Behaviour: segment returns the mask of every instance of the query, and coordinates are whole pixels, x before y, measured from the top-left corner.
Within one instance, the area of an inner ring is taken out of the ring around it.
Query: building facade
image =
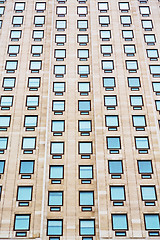
[[[25,0],[0,0],[0,133],[0,239],[84,240],[127,239],[160,239],[159,201],[160,197],[159,185],[160,177],[160,66],[159,60],[160,38],[159,24],[160,20],[160,3],[156,0],[77,0]]]

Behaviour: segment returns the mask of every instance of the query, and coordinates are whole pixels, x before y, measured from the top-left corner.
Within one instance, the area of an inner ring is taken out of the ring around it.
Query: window
[[[56,1],[60,4],[66,4],[64,3],[68,0],[58,0]]]
[[[36,110],[36,109],[39,105],[39,96],[27,96],[26,99],[26,105],[28,110]]]
[[[78,112],[79,110],[81,115],[86,115],[84,114],[88,115],[89,113],[90,110],[91,112],[91,101],[89,100],[79,100],[78,103]]]
[[[90,70],[89,65],[78,65],[78,73],[80,76],[81,77],[88,77],[89,73],[90,75]]]
[[[143,154],[148,153],[149,146],[149,142],[148,137],[135,137],[135,141],[136,149],[137,149],[139,153],[145,153]]]
[[[111,131],[116,131],[117,129],[118,126],[119,128],[119,122],[118,115],[109,115],[105,116],[106,127],[108,127],[108,130]]]
[[[56,158],[62,158],[62,155],[64,155],[64,142],[51,142],[51,155],[54,155],[51,157]]]
[[[11,90],[15,87],[15,83],[16,79],[15,77],[4,77],[3,80],[3,85],[2,86],[6,92],[8,89],[8,91]]]
[[[115,85],[116,87],[115,82],[115,78],[113,77],[103,77],[103,87],[104,87],[106,91],[113,90],[114,90]]]
[[[140,186],[141,192],[141,196],[143,201],[145,201],[145,205],[147,206],[151,206],[155,205],[155,202],[153,202],[157,200],[156,194],[156,190],[155,186]]]
[[[117,105],[117,96],[113,95],[110,96],[106,95],[108,96],[104,96],[104,104],[108,110],[115,110]]]
[[[144,37],[144,39],[148,46],[149,45],[155,45],[156,40],[155,35],[156,34],[145,34]]]
[[[80,46],[86,46],[89,41],[89,36],[90,35],[86,34],[81,35],[83,34],[78,34],[77,37],[77,42],[78,42]]]
[[[84,207],[81,208],[82,211],[92,211],[92,207],[90,207],[94,205],[94,192],[92,191],[79,191],[79,205]]]
[[[101,48],[101,53],[102,53],[104,57],[109,56],[111,56],[112,52],[113,54],[112,45],[102,45],[100,46]]]
[[[100,30],[100,37],[102,40],[103,41],[110,41],[111,37],[111,30]]]
[[[80,236],[91,236],[95,235],[95,220],[92,220],[88,219],[90,220],[86,219],[82,219],[84,220],[79,220],[80,228]]]
[[[104,73],[108,73],[112,72],[114,68],[114,64],[113,60],[102,60],[102,68],[104,71]]]
[[[138,165],[138,170],[141,175],[142,178],[151,178],[151,174],[153,173],[152,162],[151,160],[139,160],[137,161]]]
[[[36,2],[35,9],[36,11],[41,13],[45,11],[46,9],[46,3],[44,2]]]
[[[42,30],[33,30],[33,34],[32,39],[33,37],[34,41],[42,41],[42,40],[44,37],[44,31]]]
[[[9,45],[8,48],[8,53],[10,57],[16,57],[19,52],[20,48],[20,45]]]
[[[79,142],[78,146],[79,148],[79,150],[78,151],[81,156],[81,158],[90,158],[90,154],[94,153],[93,152],[92,142]]]
[[[81,135],[85,136],[89,136],[91,131],[92,131],[92,121],[90,120],[79,120],[78,123],[78,130],[81,134]]]
[[[141,23],[142,23],[142,27],[143,27],[145,31],[152,31],[153,25],[152,20],[142,20]]]
[[[107,150],[108,148],[111,154],[114,153],[112,154],[116,153],[119,153],[119,149],[121,149],[121,146],[120,137],[107,137]]]
[[[145,228],[145,229],[150,231],[151,230],[155,230],[155,231],[160,229],[160,227],[159,214],[144,214]],[[156,236],[154,232],[149,232],[149,235],[152,236]],[[159,236],[159,232],[157,232],[158,237]]]
[[[158,49],[149,49],[145,50],[147,51],[147,57],[150,58],[150,61],[157,61],[159,57]]]
[[[56,61],[64,61],[64,58],[66,58],[66,50],[64,49],[55,49],[54,56],[56,59]]]
[[[80,96],[81,95],[85,96],[83,95],[88,95],[90,91],[90,82],[78,82],[78,92],[80,92]]]
[[[0,28],[1,30],[2,26],[3,21],[1,19],[0,21]]]
[[[128,85],[131,89],[132,91],[136,90],[135,91],[139,90],[140,85],[141,87],[140,82],[140,78],[138,77],[129,77],[127,78],[128,80]]]
[[[85,17],[88,13],[88,8],[86,7],[77,7],[77,14],[81,17]]]
[[[150,74],[151,73],[153,77],[160,77],[160,65],[149,65],[150,70]]]
[[[38,89],[40,86],[40,82],[41,78],[39,77],[29,77],[28,80],[28,84],[29,90],[33,90],[34,91],[38,90]]]
[[[136,129],[137,131],[141,131],[145,130],[146,124],[146,122],[145,115],[133,115],[132,117],[133,125]]]
[[[130,96],[130,103],[132,107],[133,105],[133,109],[136,110],[141,110],[143,105],[143,99],[141,95],[135,95],[133,96],[134,95]]]
[[[78,49],[78,57],[80,60],[81,61],[87,61],[87,60],[89,57],[89,50],[87,49]]]
[[[23,23],[23,18],[25,17],[21,16],[13,16],[12,21],[13,26],[16,27],[20,27]]]
[[[64,77],[64,76],[66,73],[66,65],[54,65],[54,73],[57,78],[59,77],[60,78]]]
[[[133,32],[133,30],[122,30],[122,36],[125,40],[126,41],[132,41],[134,37]]]
[[[20,177],[25,178],[30,178],[31,176],[27,174],[33,174],[34,172],[34,160],[28,160],[30,161],[26,160],[21,160],[20,163],[20,168],[19,172],[20,174],[24,174],[24,175]]]
[[[53,85],[53,90],[55,93],[55,95],[60,96],[64,95],[63,94],[64,91],[65,93],[65,83],[63,82],[54,82]]]
[[[130,56],[134,56],[136,52],[135,45],[124,45],[124,51],[128,57]]]
[[[4,174],[5,162],[5,160],[0,160],[0,174]]]
[[[0,137],[0,153],[4,153],[4,149],[5,151],[7,149],[8,141],[8,137]]]
[[[67,13],[67,7],[63,7],[65,6],[61,7],[57,7],[56,9],[56,13],[58,16],[59,17],[65,17],[65,16]]]
[[[120,16],[121,24],[123,24],[124,27],[129,27],[132,22],[131,20],[131,16]]]
[[[88,1],[86,0],[78,0],[79,4],[86,3]]]
[[[61,191],[49,191],[48,194],[48,206],[63,206],[63,192]],[[58,209],[57,207],[56,209]]]
[[[15,72],[17,69],[18,65],[18,61],[11,61],[7,60],[6,62],[5,69],[7,73],[15,73]]]
[[[25,9],[25,2],[15,2],[14,8],[15,12],[23,12]]]
[[[36,146],[36,137],[23,137],[22,140],[22,149],[24,152],[25,153],[31,153],[32,155],[33,151],[34,149],[35,151]]]
[[[5,116],[7,115],[3,116],[1,114],[0,119],[0,131],[7,131],[7,128],[10,127],[11,116]]]
[[[35,61],[31,60],[30,62],[29,69],[30,69],[32,73],[39,73],[39,72],[42,68],[42,61]]]
[[[128,227],[127,214],[113,214],[111,215],[112,219],[112,228],[115,232],[115,235],[118,236],[125,236],[126,234],[126,230],[128,230]]]
[[[99,16],[99,23],[101,26],[102,27],[106,27],[110,24],[110,20],[109,16]]]
[[[79,167],[79,178],[82,179],[81,182],[83,184],[91,183],[91,179],[93,179],[93,166],[87,165],[82,165],[80,166]]]
[[[30,228],[30,215],[28,214],[17,214],[15,215],[14,230],[17,231],[17,230],[24,231],[28,231]]]
[[[77,23],[77,27],[79,30],[80,31],[86,31],[88,28],[88,20],[78,20]]]
[[[160,95],[160,82],[152,82],[153,91],[156,92],[156,95]]]
[[[160,111],[160,100],[156,100],[155,102],[156,106],[156,110],[159,111]]]
[[[66,44],[66,35],[60,35],[56,34],[55,37],[55,42],[56,42],[58,46],[63,46],[64,44],[65,42]]]
[[[133,73],[137,72],[138,68],[138,64],[137,60],[133,60],[133,61],[130,60],[126,60],[126,69],[131,73]]]
[[[12,108],[13,102],[13,96],[1,96],[0,102],[1,110],[9,110],[10,108],[11,106]]]
[[[108,3],[109,2],[98,2],[98,10],[102,13],[106,13],[109,8]]]
[[[65,30],[67,27],[67,21],[65,20],[56,20],[56,27],[57,31],[65,31]]]
[[[0,6],[0,16],[1,18],[4,13],[5,9],[5,7]]]
[[[32,195],[33,187],[31,186],[18,186],[17,197],[17,201],[31,201],[32,199]],[[25,203],[20,204],[19,202],[19,206],[25,206],[27,205],[22,205]]]
[[[41,45],[33,45],[32,44],[31,49],[32,56],[37,57],[38,57],[42,54],[43,50],[43,46]]]
[[[148,17],[150,14],[150,7],[148,6],[141,6],[139,7],[140,13],[143,17]]]
[[[30,131],[34,131],[35,130],[35,126],[36,128],[38,124],[38,116],[36,115],[25,115],[24,124],[24,128],[25,126],[26,130]]]
[[[117,178],[121,178],[121,174],[123,174],[123,169],[122,160],[110,160],[108,161],[108,165],[109,173],[110,173],[112,178],[114,179]]]
[[[52,120],[51,125],[51,131],[52,131],[54,136],[60,136],[63,134],[61,133],[65,131],[65,121],[63,120]]]
[[[51,179],[55,179],[51,181],[53,182],[51,183],[61,183],[61,179],[65,178],[64,177],[64,166],[62,165],[52,165],[50,166],[49,177]]]
[[[129,3],[130,2],[119,2],[119,10],[122,12],[128,12],[130,10]]]
[[[126,200],[125,195],[125,187],[123,186],[110,186],[110,197],[112,202],[113,200],[113,205],[116,206],[122,206],[125,204],[122,202]]]
[[[54,114],[63,114],[63,111],[65,111],[65,101],[64,100],[62,101],[57,100],[53,100],[52,105],[52,111],[54,111]]]
[[[34,23],[36,27],[43,27],[43,26],[45,22],[45,16],[35,16],[34,19]]]
[[[50,236],[62,236],[63,234],[63,220],[60,219],[56,220],[54,219],[50,219],[52,220],[47,220],[47,235]]]

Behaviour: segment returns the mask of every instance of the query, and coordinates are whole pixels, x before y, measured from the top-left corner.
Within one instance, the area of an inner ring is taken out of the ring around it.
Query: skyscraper
[[[160,38],[159,28],[160,16],[159,8],[160,2],[156,0],[91,0],[28,0],[0,0],[0,133],[0,239],[75,240],[136,239],[160,239],[159,201],[160,197],[159,185],[160,179],[160,66],[159,60]]]

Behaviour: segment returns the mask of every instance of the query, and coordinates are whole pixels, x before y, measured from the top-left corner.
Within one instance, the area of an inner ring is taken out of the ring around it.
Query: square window
[[[8,48],[8,53],[10,57],[14,56],[13,57],[17,56],[18,52],[19,54],[20,49],[20,45],[9,45]]]
[[[33,34],[32,37],[34,40],[35,41],[42,41],[42,40],[44,37],[44,31],[42,30],[33,30]]]
[[[133,105],[133,109],[136,110],[141,110],[143,105],[143,99],[141,95],[133,95],[135,96],[131,95],[130,98],[130,103],[132,107]]]
[[[108,2],[98,2],[98,10],[103,13],[107,12],[108,8],[109,10]]]
[[[83,17],[87,15],[88,13],[88,9],[85,5],[84,7],[77,7],[77,14],[81,17]]]
[[[155,102],[156,106],[156,110],[159,111],[160,111],[160,100],[156,100]]]
[[[31,201],[32,199],[32,195],[33,187],[31,186],[18,186],[17,195],[17,201]]]
[[[44,12],[46,9],[46,3],[44,2],[36,2],[35,6],[35,10],[38,12]]]
[[[25,9],[25,2],[15,2],[14,8],[15,12],[23,12]]]
[[[108,96],[104,96],[104,106],[106,106],[108,110],[115,110],[117,105],[117,96],[113,95],[110,96],[106,95]]]
[[[59,219],[58,220],[54,219],[49,219],[51,220],[47,220],[47,235],[50,236],[62,236],[63,234],[63,220]]]
[[[12,116],[6,116],[8,115],[2,116],[1,114],[0,119],[0,131],[7,130],[7,127],[10,127],[11,117]]]
[[[66,35],[60,35],[56,34],[55,37],[55,42],[56,42],[58,46],[63,46],[64,44],[65,42],[66,44]]]
[[[101,54],[102,53],[104,57],[109,56],[111,56],[112,52],[113,54],[112,45],[102,45],[100,46],[101,50]]]
[[[87,165],[82,165],[80,166],[79,167],[79,178],[82,179],[93,179],[93,166]]]
[[[20,163],[20,168],[19,173],[22,174],[33,174],[34,172],[34,160],[29,160],[31,161],[25,160],[21,160]]]
[[[48,206],[63,206],[63,192],[61,191],[49,191],[48,194]]]
[[[32,73],[39,73],[39,72],[42,68],[42,61],[35,61],[31,60],[30,62],[29,69],[30,69]]]
[[[13,104],[13,96],[1,96],[0,103],[1,109],[4,110],[9,110],[11,106],[12,108]]]
[[[130,9],[129,2],[119,2],[119,10],[122,12],[128,12]]]
[[[149,142],[148,137],[135,137],[135,139],[136,149],[141,150],[148,150],[149,148]]]
[[[148,49],[146,50],[147,52],[147,57],[150,58],[151,61],[155,61],[158,60],[159,56],[158,49]]]
[[[25,115],[24,124],[24,128],[25,126],[28,130],[28,128],[33,128],[37,127],[38,123],[38,116],[36,115]]]
[[[78,82],[78,92],[80,92],[80,95],[88,95],[88,94],[90,91],[90,82]]]
[[[150,70],[150,74],[151,73],[153,77],[160,77],[160,65],[149,65]]]
[[[112,226],[113,230],[117,231],[118,230],[128,230],[128,227],[127,214],[112,214]]]
[[[139,90],[139,87],[141,87],[140,80],[140,78],[138,77],[129,77],[127,78],[128,80],[128,86],[131,87],[131,90]]]
[[[110,20],[109,16],[99,16],[99,23],[102,27],[106,27],[110,24]]]
[[[77,27],[79,30],[80,31],[86,31],[88,28],[88,20],[78,20],[77,23]]]
[[[26,105],[29,110],[36,110],[36,109],[39,105],[39,96],[27,96],[26,99]]]
[[[14,229],[15,231],[19,230],[24,231],[28,231],[30,228],[30,216],[31,218],[30,214],[16,214],[15,216]]]
[[[79,120],[78,123],[78,131],[81,132],[81,135],[86,135],[84,134],[88,133],[92,131],[92,124],[91,120]]]
[[[127,56],[134,56],[136,52],[135,45],[124,45],[124,52],[125,52]]]
[[[153,173],[152,162],[151,160],[139,160],[137,161],[138,165],[138,170],[140,174],[152,174]]]
[[[120,137],[107,137],[107,149],[112,149],[110,150],[115,149],[116,150],[121,149],[121,146]]]
[[[140,186],[141,192],[141,196],[143,201],[156,201],[157,199],[156,195],[156,191],[155,186]]]
[[[64,177],[64,166],[62,165],[52,165],[50,166],[49,177],[51,179],[63,179]]]
[[[59,113],[63,114],[63,111],[65,111],[65,101],[64,100],[62,101],[57,100],[53,100],[52,105],[52,111],[53,111],[56,113],[54,114]]]
[[[34,19],[34,23],[36,27],[42,27],[45,22],[45,16],[35,16]]]
[[[89,155],[93,153],[93,149],[92,142],[79,142],[78,145],[79,148],[78,153],[82,155]]]
[[[104,73],[108,73],[112,72],[114,68],[114,64],[113,60],[102,60],[102,70],[104,70]]]
[[[56,27],[57,31],[65,31],[65,30],[67,27],[67,21],[65,20],[56,20]]]
[[[155,35],[156,34],[145,34],[144,37],[145,41],[147,44],[148,45],[155,45],[156,40]]]
[[[51,155],[63,155],[64,153],[64,142],[51,142]]]
[[[117,127],[119,127],[119,122],[118,115],[106,115],[105,118],[106,127],[108,127],[108,130],[117,130]]]
[[[90,236],[95,235],[95,220],[85,219],[81,220],[79,220],[80,228],[80,236],[85,236],[89,235]]]
[[[116,87],[115,82],[115,78],[113,77],[103,77],[103,88],[104,86],[106,91],[110,90],[114,90],[115,85]]]
[[[130,72],[132,73],[137,72],[138,68],[138,64],[137,60],[132,60],[134,61],[128,60],[126,60],[126,69]]]
[[[36,147],[36,137],[23,137],[22,140],[22,149],[27,151],[31,150],[32,152]]]
[[[132,41],[134,37],[133,32],[133,30],[122,30],[122,36],[125,40],[126,41]]]
[[[144,130],[144,129],[146,126],[146,122],[145,115],[134,115],[132,116],[133,126],[136,127],[136,130]]]
[[[121,24],[123,24],[123,26],[125,26],[129,27],[130,25],[131,23],[132,25],[131,16],[120,16]]]
[[[111,201],[124,201],[126,200],[125,195],[125,187],[123,186],[110,186],[110,193]]]
[[[63,7],[65,6],[61,7],[57,7],[56,9],[56,13],[58,16],[59,17],[64,17],[67,13],[67,7]]]
[[[13,16],[12,21],[13,26],[16,27],[20,27],[23,23],[23,21],[24,17],[22,16]]]
[[[78,65],[78,73],[80,76],[81,77],[88,77],[88,76],[90,73],[90,66],[88,65]]]
[[[66,50],[64,49],[55,49],[54,56],[56,59],[56,61],[64,61],[64,58],[66,58]]]
[[[89,50],[87,49],[78,49],[78,57],[80,60],[81,61],[87,61],[87,60],[89,57]]]
[[[4,174],[5,162],[5,160],[0,160],[0,174]]]
[[[17,69],[18,65],[18,61],[11,61],[7,60],[6,62],[5,69],[7,73],[14,73]]]
[[[77,42],[78,42],[80,46],[86,46],[89,41],[89,35],[87,34],[78,34],[77,37]]]
[[[147,230],[160,230],[160,227],[159,214],[144,214],[145,228]]]
[[[65,121],[63,120],[52,120],[51,125],[51,130],[54,134],[55,135],[62,135],[62,132],[66,131],[65,130]]]
[[[66,73],[66,65],[54,65],[54,73],[56,76],[57,77],[64,77],[64,76]]]
[[[156,95],[160,95],[160,82],[152,82],[153,91],[156,92]]]
[[[103,41],[110,41],[111,37],[111,30],[100,30],[100,37],[102,40]]]
[[[5,152],[3,151],[7,149],[8,141],[8,137],[0,137],[0,153],[1,153]]]
[[[141,6],[139,7],[140,13],[143,17],[148,17],[150,14],[150,7],[148,6]]]
[[[109,173],[112,174],[122,174],[123,173],[123,169],[122,160],[110,160],[108,161]]]
[[[78,111],[82,112],[80,113],[83,114],[89,114],[89,111],[91,111],[91,101],[89,100],[79,100],[78,103]]]
[[[151,31],[153,27],[153,25],[152,20],[141,20],[142,26],[143,27],[145,31]]]
[[[94,204],[94,192],[92,191],[79,191],[79,205],[82,206],[93,206]]]
[[[28,84],[29,90],[38,90],[38,89],[40,86],[40,82],[41,78],[39,77],[29,77],[28,80]]]
[[[53,85],[53,90],[55,93],[55,95],[63,95],[63,92],[65,92],[65,82],[54,82]]]
[[[38,57],[42,54],[43,50],[43,45],[33,45],[32,44],[31,49],[32,56]]]

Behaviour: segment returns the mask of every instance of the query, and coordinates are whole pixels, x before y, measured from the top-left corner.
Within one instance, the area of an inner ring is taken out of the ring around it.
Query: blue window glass
[[[104,77],[103,80],[103,86],[106,87],[115,87],[115,78],[113,77]]]
[[[89,65],[78,65],[78,74],[82,75],[85,74],[83,75],[88,75],[90,71],[89,69]]]
[[[127,216],[126,214],[112,214],[112,226],[113,230],[126,230],[128,229]]]
[[[105,70],[111,70],[111,72],[114,68],[114,65],[113,60],[108,61],[110,60],[103,60],[102,63],[102,69]]]
[[[36,138],[34,137],[23,137],[22,142],[22,149],[26,150],[24,149],[30,149],[31,150],[35,149],[36,143]]]
[[[136,127],[145,127],[146,126],[146,122],[145,117],[144,115],[134,115],[132,116],[133,122],[133,126]]]
[[[139,173],[143,174],[144,173],[151,173],[149,174],[153,173],[152,165],[152,161],[150,160],[140,160],[139,159],[138,164]]]
[[[64,166],[60,166],[54,165],[56,166],[51,165],[53,166],[50,166],[50,178],[55,179],[63,179],[64,173]]]
[[[112,186],[110,187],[111,199],[112,201],[117,200],[123,200],[121,201],[125,200],[125,190],[124,186]]]
[[[58,93],[61,92],[65,92],[65,83],[59,82],[54,82],[53,85],[53,91]]]
[[[84,93],[89,92],[90,92],[90,83],[88,82],[79,82],[78,85],[78,91],[82,93],[82,92],[86,92]]]
[[[120,137],[107,137],[107,148],[110,149],[120,149],[121,148],[120,143]]]
[[[3,127],[9,127],[10,125],[11,116],[0,116],[0,128]]]
[[[13,104],[13,96],[1,96],[1,107],[11,107]]]
[[[145,200],[143,201],[148,200],[154,200],[152,201],[156,200],[156,193],[155,186],[142,186],[140,187],[141,189],[142,200]]]
[[[6,88],[11,88],[15,87],[15,82],[16,78],[14,78],[4,77],[3,82],[3,87]]]
[[[83,101],[78,101],[78,110],[81,111],[90,111],[91,109],[91,101],[87,100],[89,101],[81,100]]]
[[[153,91],[156,92],[158,92],[159,94],[160,90],[160,82],[152,82],[153,87]]]
[[[132,106],[142,106],[143,104],[142,96],[130,96],[131,107]]]
[[[158,50],[156,49],[147,49],[147,57],[150,58],[158,58],[159,57]]]
[[[104,39],[109,40],[111,37],[111,31],[109,30],[100,30],[100,37],[102,40],[106,40]]]
[[[158,214],[144,214],[145,226],[146,230],[158,230],[160,229],[160,225],[159,216]]]
[[[61,101],[55,100],[53,102],[53,106],[52,110],[55,111],[64,111],[65,109],[65,101]]]
[[[55,65],[54,68],[54,73],[57,75],[64,75],[66,72],[66,65]]]
[[[51,154],[64,154],[64,142],[51,142]]]
[[[160,75],[160,65],[151,65],[149,66],[151,74],[155,75],[154,74],[156,75]]]
[[[135,137],[136,149],[149,149],[149,142],[147,137]]]
[[[117,97],[113,95],[114,96],[105,96],[104,98],[105,102],[105,106],[117,106]]]
[[[26,214],[23,214],[19,215],[21,214],[17,215],[19,214],[15,215],[15,222],[14,229],[15,231],[20,230],[27,230],[25,231],[29,230],[30,224],[30,215]]]
[[[81,236],[90,235],[90,236],[95,235],[95,222],[94,220],[90,220],[84,219],[86,220],[80,220],[80,234]]]
[[[80,179],[92,179],[93,177],[93,166],[89,166],[85,165],[87,166],[84,165],[83,166],[79,166],[79,175]]]
[[[6,150],[7,148],[8,141],[8,137],[0,137],[0,150]]]
[[[87,49],[79,49],[78,52],[78,57],[83,59],[84,57],[85,59],[89,57],[89,50]]]
[[[17,200],[20,201],[31,201],[32,197],[32,191],[33,187],[31,186],[20,186],[18,187]]]
[[[37,125],[38,116],[27,116],[26,114],[25,118],[25,122],[24,126],[27,127],[36,127]]]
[[[92,142],[79,142],[79,154],[92,154]]]
[[[0,174],[3,174],[4,173],[5,161],[4,160],[0,160]]]
[[[62,206],[63,204],[63,192],[59,191],[53,191],[51,192],[50,190],[48,197],[49,197],[48,204],[50,206]]]
[[[128,77],[128,86],[131,87],[140,87],[140,78],[138,77]]]
[[[109,173],[112,174],[118,174],[116,173],[121,174],[123,173],[122,162],[121,160],[110,160],[108,161],[109,167]]]
[[[27,98],[26,103],[27,107],[37,107],[39,104],[39,96],[27,96]]]
[[[81,120],[77,123],[79,123],[78,128],[79,126],[79,131],[82,132],[90,132],[91,130],[91,121],[89,120]]]
[[[92,191],[81,191],[79,192],[80,202],[80,206],[93,206],[94,204],[94,192]]]
[[[55,220],[51,219],[53,220],[48,220],[48,224],[47,235],[50,236],[50,235],[53,236],[61,236],[63,231],[63,221],[61,220]]]
[[[64,128],[65,122],[64,120],[53,120],[52,123],[52,132],[64,132]]]
[[[28,161],[24,160],[26,161],[21,160],[20,165],[20,174],[32,174],[34,171],[34,161],[30,160],[32,161]]]
[[[106,116],[106,126],[109,127],[118,127],[119,125],[118,116],[114,115],[110,115]]]

